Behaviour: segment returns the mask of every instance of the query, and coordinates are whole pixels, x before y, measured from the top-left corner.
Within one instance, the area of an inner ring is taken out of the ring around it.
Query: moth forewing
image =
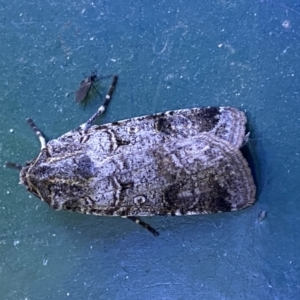
[[[105,158],[91,147],[100,140],[91,138],[85,143],[78,144],[63,157],[55,155],[52,146],[58,144],[54,140],[47,143],[52,157],[41,162],[31,169],[31,174],[40,174],[44,169],[43,180],[38,181],[40,191],[46,191],[40,196],[55,209],[63,209],[98,215],[128,216],[198,214],[232,211],[244,208],[252,204],[255,199],[255,189],[250,170],[240,151],[227,142],[209,133],[202,133],[197,136],[180,140],[171,140],[155,146],[146,145],[124,145],[122,153],[108,154]],[[51,181],[51,177],[56,179],[55,186]],[[72,185],[67,181],[72,179]]]

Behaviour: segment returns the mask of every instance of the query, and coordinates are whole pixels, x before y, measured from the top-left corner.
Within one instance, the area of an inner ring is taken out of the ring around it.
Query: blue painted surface
[[[54,138],[84,122],[97,108],[100,103],[96,99],[90,102],[85,110],[74,103],[72,94],[85,74],[95,69],[103,75],[118,73],[120,78],[116,93],[107,113],[98,123],[102,123],[172,109],[214,105],[228,105],[246,110],[251,134],[249,148],[253,156],[259,191],[257,204],[241,212],[202,216],[170,218],[156,217],[145,219],[162,234],[156,239],[143,229],[128,221],[117,218],[101,218],[64,212],[56,213],[38,200],[30,196],[18,182],[18,175],[12,170],[0,169],[0,299],[259,299],[299,299],[300,291],[299,180],[300,170],[299,113],[300,61],[300,7],[297,1],[171,1],[2,1],[0,5],[0,27],[1,37],[0,60],[0,105],[1,109],[0,128],[1,166],[7,160],[22,163],[35,157],[39,151],[39,142],[25,123],[25,117],[32,117],[48,138]],[[261,222],[257,222],[258,213],[267,210],[267,217]],[[110,81],[104,80],[102,86],[105,91]]]

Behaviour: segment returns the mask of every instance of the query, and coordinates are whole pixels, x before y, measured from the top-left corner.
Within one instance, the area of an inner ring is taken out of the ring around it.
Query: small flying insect
[[[92,71],[90,76],[87,77],[83,80],[82,80],[79,87],[75,93],[75,101],[78,103],[86,103],[91,93],[90,93],[92,89],[94,89],[101,99],[101,96],[98,90],[95,85],[95,83],[102,79],[112,76],[99,77],[96,71]]]

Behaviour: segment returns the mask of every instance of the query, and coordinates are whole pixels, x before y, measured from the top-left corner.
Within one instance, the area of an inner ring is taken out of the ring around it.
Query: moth
[[[256,190],[251,171],[240,150],[245,137],[246,116],[243,112],[231,107],[211,107],[184,109],[149,115],[101,125],[93,125],[94,121],[106,110],[116,86],[118,78],[115,74],[104,102],[94,115],[76,129],[68,132],[60,137],[46,142],[44,136],[31,119],[26,120],[40,140],[41,149],[37,158],[27,162],[25,166],[9,163],[7,167],[14,167],[20,170],[20,183],[26,186],[28,191],[56,210],[68,210],[93,215],[126,217],[147,229],[157,237],[158,232],[139,218],[143,216],[164,215],[191,215],[235,211],[248,207],[254,203]]]

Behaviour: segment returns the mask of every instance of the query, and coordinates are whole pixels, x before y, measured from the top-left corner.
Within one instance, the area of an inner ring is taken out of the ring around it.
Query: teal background
[[[188,217],[153,217],[144,219],[161,232],[157,239],[140,227],[124,219],[87,216],[68,212],[54,212],[46,205],[27,193],[23,186],[19,185],[17,171],[0,168],[0,299],[167,299],[300,299],[300,236],[299,232],[300,190],[299,94],[300,80],[300,7],[296,0],[260,1],[251,0],[113,1],[13,1],[0,2],[0,105],[1,109],[0,128],[1,167],[7,160],[22,164],[39,154],[39,142],[24,120],[31,116],[49,139],[57,137],[87,120],[100,104],[98,99],[94,99],[84,108],[74,103],[74,92],[84,75],[95,69],[102,75],[119,74],[120,78],[114,98],[107,112],[97,123],[103,123],[167,110],[200,106],[234,106],[246,112],[251,133],[248,149],[252,155],[259,192],[255,206],[240,212]],[[257,217],[262,210],[267,211],[267,217],[259,223]],[[109,83],[109,79],[101,81],[103,93],[108,89]]]

